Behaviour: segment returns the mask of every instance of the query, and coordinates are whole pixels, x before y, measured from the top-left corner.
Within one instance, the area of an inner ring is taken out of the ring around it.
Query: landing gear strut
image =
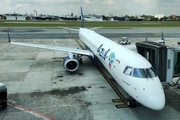
[[[79,58],[79,63],[82,64],[82,58]]]

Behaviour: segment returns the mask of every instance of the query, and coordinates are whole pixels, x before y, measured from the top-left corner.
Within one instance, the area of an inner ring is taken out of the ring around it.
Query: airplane
[[[65,28],[66,29],[79,31],[79,40],[83,42],[85,46],[85,50],[55,46],[44,45],[38,44],[33,44],[17,42],[11,42],[8,32],[9,43],[16,45],[33,47],[40,48],[49,49],[59,51],[64,51],[68,52],[68,56],[63,59],[63,65],[66,70],[70,72],[73,72],[77,70],[79,66],[82,61],[82,56],[87,56],[93,59],[98,59],[107,70],[132,99],[138,102],[148,108],[155,110],[162,110],[165,105],[165,96],[162,84],[161,83],[152,66],[149,61],[139,54],[113,41],[95,32],[94,29],[89,29],[85,28],[83,16],[82,5],[80,9],[81,11],[81,26],[79,29]],[[134,103],[132,101],[128,101],[129,105]]]

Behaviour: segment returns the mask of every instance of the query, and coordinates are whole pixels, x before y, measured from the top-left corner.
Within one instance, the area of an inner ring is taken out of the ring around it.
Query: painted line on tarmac
[[[16,108],[25,112],[27,112],[38,117],[40,117],[46,120],[56,120],[56,119],[45,114],[43,114],[39,112],[37,112],[28,108],[26,108],[17,104],[7,101],[7,103],[15,107]]]
[[[54,43],[58,45],[57,41],[54,39]]]

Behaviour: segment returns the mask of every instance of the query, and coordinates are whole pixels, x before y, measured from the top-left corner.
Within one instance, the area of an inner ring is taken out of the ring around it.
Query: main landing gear
[[[82,64],[83,63],[82,58],[79,58],[79,63]]]

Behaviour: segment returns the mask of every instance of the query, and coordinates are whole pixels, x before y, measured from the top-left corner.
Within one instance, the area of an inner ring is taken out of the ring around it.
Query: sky
[[[90,14],[103,15],[109,16],[110,15],[144,15],[142,14],[149,15],[162,14],[166,16],[169,16],[173,14],[180,15],[180,0],[0,0],[0,14],[7,13],[12,13],[29,14],[33,13],[34,10],[36,10],[38,14],[61,15],[65,15],[73,13],[73,15],[80,15],[80,6],[82,6],[84,15]]]

